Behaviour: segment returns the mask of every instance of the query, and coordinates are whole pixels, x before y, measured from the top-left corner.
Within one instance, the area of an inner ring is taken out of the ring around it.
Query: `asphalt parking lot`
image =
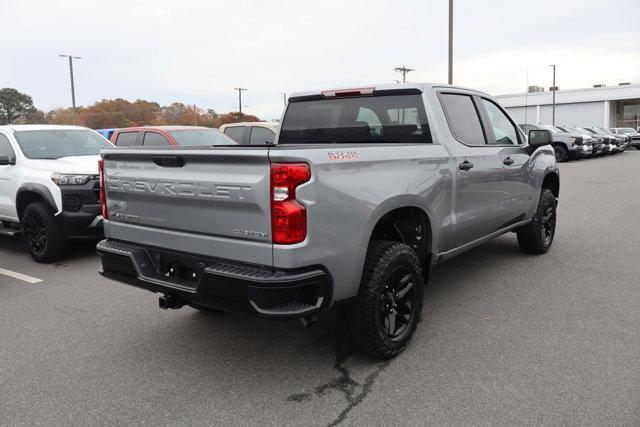
[[[329,314],[311,328],[303,328],[298,321],[268,321],[224,313],[205,314],[189,308],[173,311],[158,310],[156,294],[108,281],[97,275],[99,261],[90,245],[76,246],[66,261],[53,265],[34,264],[17,240],[0,238],[0,268],[43,280],[34,283],[0,273],[0,423],[17,424],[279,424],[392,424],[636,424],[640,422],[640,151],[632,150],[616,156],[562,163],[558,230],[552,251],[541,257],[523,255],[512,233],[436,267],[425,291],[424,317],[408,349],[392,362],[377,362],[351,355],[338,361],[334,355],[335,321]]]

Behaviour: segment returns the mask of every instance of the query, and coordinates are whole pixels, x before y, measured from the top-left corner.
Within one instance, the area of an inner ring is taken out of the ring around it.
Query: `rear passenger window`
[[[441,94],[441,98],[451,132],[456,139],[461,142],[468,145],[484,145],[486,143],[479,116],[471,97],[467,95],[451,94]]]
[[[490,101],[483,98],[482,101],[489,119],[495,138],[495,143],[501,145],[516,145],[519,143],[516,129],[515,127],[506,115],[497,105]]]
[[[137,139],[138,133],[139,132],[123,132],[118,134],[115,143],[116,146],[124,147],[125,146],[131,146],[135,145]]]
[[[145,132],[143,143],[143,146],[167,146],[171,145],[167,139],[161,134],[154,132]]]
[[[240,126],[236,126],[232,127],[228,127],[224,129],[224,134],[228,136],[234,140],[239,143],[243,142],[244,131],[244,127]]]
[[[255,126],[251,128],[250,145],[260,145],[273,144],[275,137],[275,133],[271,130],[267,128]]]

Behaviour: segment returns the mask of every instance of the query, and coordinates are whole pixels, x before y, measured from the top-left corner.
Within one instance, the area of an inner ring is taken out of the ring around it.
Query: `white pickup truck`
[[[0,125],[0,234],[10,236],[22,233],[25,245],[34,260],[41,262],[50,262],[64,255],[65,246],[69,240],[100,238],[103,234],[99,197],[98,164],[100,149],[112,147],[111,143],[95,132],[85,127],[52,125]]]

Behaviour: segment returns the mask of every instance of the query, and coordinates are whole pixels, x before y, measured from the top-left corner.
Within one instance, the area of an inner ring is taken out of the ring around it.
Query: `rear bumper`
[[[102,261],[101,274],[108,278],[169,296],[176,304],[176,308],[189,303],[229,311],[243,312],[268,317],[291,317],[307,315],[329,307],[332,299],[332,281],[330,275],[321,267],[311,267],[302,269],[286,270],[210,258],[141,246],[109,239],[98,242],[97,251]]]

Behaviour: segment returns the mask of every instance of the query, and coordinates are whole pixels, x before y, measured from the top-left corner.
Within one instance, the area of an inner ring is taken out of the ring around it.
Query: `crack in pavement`
[[[364,400],[371,390],[377,378],[384,369],[389,365],[390,361],[386,361],[381,363],[370,373],[366,377],[362,384],[353,379],[350,372],[344,365],[344,359],[338,358],[333,367],[340,375],[331,379],[331,380],[314,388],[313,393],[299,393],[291,395],[286,399],[289,401],[301,402],[314,396],[319,397],[323,396],[329,391],[334,390],[343,394],[348,405],[340,412],[335,420],[328,424],[328,426],[335,426],[343,422],[346,418],[348,414]]]
[[[361,390],[358,394],[354,394],[355,388],[350,392],[345,394],[348,403],[347,407],[343,409],[335,420],[328,425],[329,427],[338,425],[344,421],[349,413],[364,400],[371,390],[377,378],[384,369],[388,366],[390,362],[386,361],[377,366],[377,367],[374,371],[367,375],[363,384],[359,384],[351,379],[349,371],[337,360],[335,368],[342,372],[345,379],[353,382],[359,386]]]

